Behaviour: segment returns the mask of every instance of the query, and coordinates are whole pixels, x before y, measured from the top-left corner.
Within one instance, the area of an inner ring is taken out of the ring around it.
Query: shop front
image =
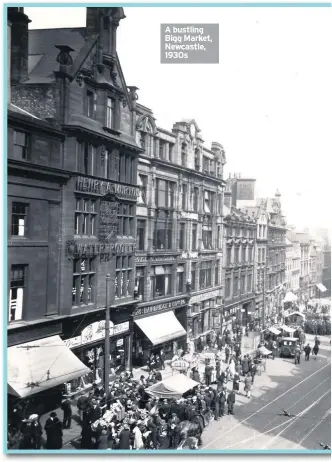
[[[184,297],[152,304],[151,302],[138,305],[133,314],[133,342],[132,361],[134,367],[142,367],[147,365],[152,354],[156,356],[163,350],[166,360],[170,359],[181,351],[185,352],[187,348],[187,298]]]
[[[105,358],[104,354],[105,342],[105,321],[101,320],[93,323],[84,328],[79,336],[72,337],[64,342],[89,370],[87,374],[74,380],[66,382],[66,390],[68,394],[73,394],[90,387],[93,382],[99,383],[104,381],[104,372]],[[127,321],[116,325],[110,322],[109,342],[110,348],[110,356],[109,356],[111,379],[116,377],[116,374],[129,369],[131,365],[130,328],[130,322]]]
[[[219,289],[192,296],[189,301],[188,316],[188,337],[193,346],[194,351],[202,351],[206,345],[209,345],[213,340],[218,332],[220,331],[222,319],[221,313],[222,305],[221,290]]]

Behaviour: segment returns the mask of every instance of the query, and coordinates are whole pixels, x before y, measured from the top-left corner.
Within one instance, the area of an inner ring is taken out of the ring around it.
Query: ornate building
[[[222,203],[223,167],[226,161],[223,147],[213,142],[210,150],[205,146],[200,129],[194,120],[185,120],[174,124],[171,132],[157,126],[152,111],[141,105],[137,105],[137,142],[144,150],[139,160],[138,177],[141,193],[138,200],[137,219],[136,285],[140,301],[134,314],[134,357],[137,365],[146,360],[148,355],[163,348],[167,355],[171,356],[180,348],[185,349],[187,341],[194,347],[200,339],[204,342],[213,329],[219,327],[222,301]]]
[[[136,87],[127,87],[116,51],[116,34],[119,23],[125,16],[122,8],[94,8],[86,8],[86,28],[28,30],[29,21],[21,8],[9,8],[9,18],[12,24],[11,95],[13,105],[21,108],[19,112],[24,120],[19,125],[10,112],[8,117],[13,123],[9,129],[9,157],[13,157],[12,184],[11,193],[14,197],[10,207],[16,246],[23,248],[9,257],[11,279],[10,302],[12,307],[14,292],[23,287],[22,323],[11,315],[10,336],[14,343],[45,338],[46,345],[58,333],[64,341],[61,355],[62,373],[64,373],[67,357],[72,352],[94,371],[85,378],[71,382],[68,386],[69,391],[101,379],[103,364],[103,348],[105,336],[106,274],[110,273],[112,283],[109,288],[108,303],[111,308],[110,344],[111,366],[120,370],[130,367],[132,347],[132,312],[135,305],[134,294],[136,221],[136,203],[140,188],[136,186],[138,157],[142,150],[136,143]],[[34,334],[25,335],[34,325]],[[19,179],[24,171],[25,180]]]
[[[255,317],[255,289],[254,285],[255,269],[255,245],[257,226],[257,219],[252,213],[251,217],[247,211],[243,211],[238,209],[232,205],[232,189],[233,181],[229,178],[224,195],[224,206],[223,210],[224,220],[224,262],[223,266],[224,288],[224,300],[223,327],[238,325],[246,325],[249,321]]]
[[[267,257],[266,288],[267,302],[265,306],[265,316],[274,316],[281,312],[282,305],[282,301],[285,295],[286,275],[285,276],[286,266],[286,250],[287,246],[286,241],[286,221],[281,210],[280,193],[277,191],[274,198],[258,199],[257,202],[263,205],[269,216],[267,231]]]

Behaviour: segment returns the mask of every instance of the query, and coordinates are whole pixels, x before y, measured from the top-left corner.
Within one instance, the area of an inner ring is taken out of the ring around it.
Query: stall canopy
[[[283,303],[285,303],[294,302],[298,300],[298,297],[294,294],[291,292],[287,292],[284,299],[283,298]]]
[[[261,346],[263,347],[258,348],[258,350],[262,355],[267,356],[273,353],[271,352],[273,351],[268,350],[265,346]]]
[[[186,335],[186,331],[185,330],[175,316],[173,311],[168,311],[170,312],[163,313],[148,317],[140,319],[134,320],[137,325],[143,332],[153,345],[157,345],[180,337]]]
[[[8,393],[23,398],[32,395],[82,376],[90,372],[90,371],[71,351],[64,343],[59,336],[54,336],[32,342],[10,347],[7,350],[8,363],[7,364],[8,375],[7,379],[8,385]]]
[[[285,314],[285,317],[298,316],[299,316],[305,319],[305,315],[298,311],[296,311],[291,313]]]
[[[277,329],[273,327],[270,327],[268,330],[272,333],[276,335],[279,335],[281,332]]]
[[[280,327],[283,331],[290,333],[294,333],[296,329],[294,329],[285,325],[284,325]]]
[[[326,292],[327,290],[327,289],[322,283],[318,283],[317,285],[316,283],[316,287],[322,292]]]
[[[158,382],[146,389],[147,393],[155,397],[167,399],[168,398],[172,398],[176,399],[180,398],[183,394],[200,384],[183,374],[176,374],[160,382]]]

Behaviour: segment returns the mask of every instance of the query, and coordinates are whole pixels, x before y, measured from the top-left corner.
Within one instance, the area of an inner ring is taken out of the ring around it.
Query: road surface
[[[253,450],[266,449],[264,450],[321,449],[319,442],[331,446],[331,350],[328,339],[321,347],[319,354],[315,361],[312,357],[309,362],[305,362],[302,356],[300,365],[295,365],[293,360],[276,358],[275,360],[267,360],[267,371],[256,377],[251,399],[246,398],[243,394],[237,397],[234,416],[224,416],[217,422],[213,422],[204,432],[202,449]],[[291,417],[280,416],[286,409]],[[240,393],[244,384],[240,384]]]

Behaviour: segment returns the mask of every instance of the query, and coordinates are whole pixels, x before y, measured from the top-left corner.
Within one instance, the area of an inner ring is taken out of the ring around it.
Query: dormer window
[[[107,99],[107,105],[106,122],[106,126],[111,129],[114,128],[114,121],[115,117],[114,116],[115,106],[115,102],[113,98],[109,97]]]

